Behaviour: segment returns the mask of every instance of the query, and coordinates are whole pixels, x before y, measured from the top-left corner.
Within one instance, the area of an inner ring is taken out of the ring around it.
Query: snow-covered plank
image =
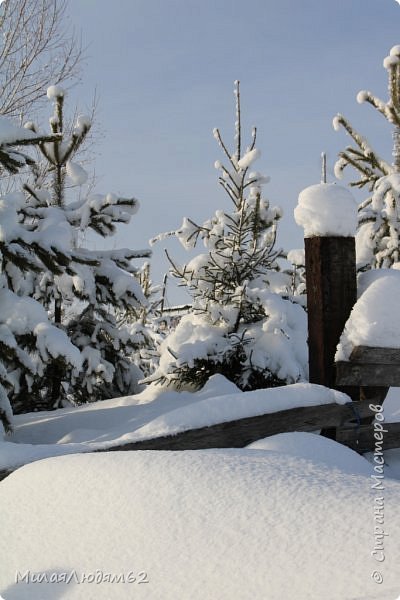
[[[398,309],[398,299],[400,292],[400,271],[396,269],[372,269],[360,277],[358,283],[359,298],[355,304],[341,336],[335,357],[336,361],[349,361],[355,348],[360,347],[383,348],[400,348],[400,313]],[[375,359],[370,359],[369,363],[376,363]],[[381,385],[387,383],[382,380]]]
[[[210,426],[183,431],[174,435],[166,435],[151,439],[146,439],[95,450],[100,452],[122,450],[188,450],[212,448],[237,448],[244,447],[256,440],[283,432],[298,431],[313,431],[326,427],[336,427],[354,419],[356,414],[360,418],[371,417],[374,413],[365,402],[348,403],[344,405],[334,403],[330,404],[297,408],[225,422]]]

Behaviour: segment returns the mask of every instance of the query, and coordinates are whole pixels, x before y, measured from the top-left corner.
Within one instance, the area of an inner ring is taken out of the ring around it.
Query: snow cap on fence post
[[[307,188],[300,193],[297,207],[294,212],[296,222],[304,228],[306,277],[308,316],[309,370],[310,382],[324,385],[331,388],[336,388],[334,358],[337,344],[356,299],[356,282],[355,235],[357,224],[357,205],[351,193],[344,188],[332,183],[321,183]],[[358,395],[351,390],[352,397]]]
[[[315,237],[326,237],[330,236],[351,237],[355,235],[357,224],[357,204],[352,195],[347,189],[334,183],[322,183],[307,187],[300,193],[298,203],[294,211],[296,223],[304,228],[304,234],[306,238]]]

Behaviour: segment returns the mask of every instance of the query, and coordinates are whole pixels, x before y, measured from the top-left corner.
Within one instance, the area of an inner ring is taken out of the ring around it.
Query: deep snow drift
[[[139,395],[49,412],[16,416],[14,434],[0,442],[0,463],[3,468],[49,456],[53,457],[26,465],[0,483],[0,595],[7,600],[120,600],[136,598],[159,600],[395,600],[400,593],[400,483],[392,478],[400,476],[399,450],[385,451],[384,490],[373,490],[373,455],[368,460],[336,442],[311,433],[284,433],[261,440],[244,449],[206,450],[175,452],[145,451],[53,456],[88,451],[113,444],[173,432],[235,418],[318,403],[347,402],[347,396],[320,386],[304,384],[245,393],[221,376],[213,376],[200,393],[165,392],[153,385]],[[384,405],[385,421],[400,421],[399,388],[392,388]],[[381,531],[383,527],[385,560],[380,563],[372,553]],[[384,497],[384,524],[373,521],[376,497]],[[376,584],[371,577],[383,576],[383,584]]]
[[[300,458],[294,455],[296,442],[292,439],[290,452],[261,449],[191,451],[183,452],[124,452],[57,457],[27,465],[0,483],[0,592],[6,600],[120,600],[138,598],[158,600],[348,600],[369,598],[396,599],[400,591],[400,483],[389,480],[385,481],[385,562],[377,562],[371,554],[375,544],[373,512],[375,494],[363,460],[359,456],[359,474],[350,475],[332,464],[332,450],[326,449],[331,465],[318,458],[322,445],[335,449],[337,443],[309,434],[300,434],[299,445],[311,455],[315,442],[314,457]],[[385,580],[380,585],[372,581],[371,573],[378,570]],[[33,582],[39,575],[43,582]]]

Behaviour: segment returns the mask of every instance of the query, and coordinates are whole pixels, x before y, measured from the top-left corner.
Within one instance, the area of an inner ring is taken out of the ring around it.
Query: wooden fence
[[[225,422],[206,427],[188,430],[175,434],[118,445],[93,451],[98,452],[148,450],[190,450],[220,448],[242,448],[260,439],[280,433],[298,431],[311,432],[326,428],[335,428],[339,442],[361,453],[374,450],[375,441],[373,424],[362,425],[362,421],[371,420],[375,413],[370,407],[374,400],[369,401],[350,402],[343,405],[334,403],[308,407],[302,407]],[[388,449],[400,446],[400,423],[389,423],[384,426],[386,431],[383,437],[382,449]],[[14,469],[0,470],[0,480],[2,480],[19,467]]]

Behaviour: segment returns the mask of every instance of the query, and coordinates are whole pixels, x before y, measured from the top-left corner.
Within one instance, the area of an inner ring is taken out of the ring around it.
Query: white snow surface
[[[297,206],[294,211],[294,216],[297,224],[303,227],[305,237],[326,236],[334,236],[347,237],[354,236],[357,228],[357,205],[351,193],[346,189],[333,183],[322,183],[307,187],[300,193]]]
[[[306,459],[318,464],[350,474],[360,474],[371,475],[371,465],[366,459],[349,448],[329,439],[314,433],[300,432],[289,432],[275,435],[259,440],[247,446],[247,448],[258,450],[266,450],[277,453],[284,454],[303,459]]]
[[[400,482],[385,480],[385,561],[379,564],[371,555],[374,543],[374,522],[372,516],[375,492],[371,491],[371,480],[362,466],[357,474],[350,475],[317,459],[324,443],[329,450],[337,443],[308,434],[306,458],[278,449],[206,450],[178,452],[122,452],[51,458],[22,468],[0,483],[0,592],[5,600],[130,600],[135,597],[150,600],[325,600],[396,599],[400,592]],[[371,572],[381,571],[385,580],[379,586],[372,580]],[[43,574],[41,583],[33,582],[37,574]]]
[[[383,493],[372,489],[374,465],[351,450],[317,434],[298,432],[280,434],[256,442],[244,449],[121,452],[53,456],[105,447],[112,438],[161,434],[214,422],[298,406],[348,401],[347,396],[317,385],[302,384],[244,393],[221,375],[214,375],[199,393],[169,392],[151,385],[139,395],[100,402],[81,407],[16,416],[14,436],[0,443],[0,468],[10,465],[52,456],[20,468],[0,483],[0,597],[9,600],[126,600],[133,598],[160,600],[395,600],[400,595],[400,483],[391,478],[400,476],[400,451],[385,451],[384,509],[385,561],[380,563],[371,556],[375,544],[373,512],[375,497]],[[392,388],[384,404],[385,421],[400,420],[399,388]],[[370,576],[375,570],[383,574],[383,584],[377,585]]]
[[[181,431],[213,425],[221,422],[265,414],[297,407],[334,403],[343,404],[350,400],[346,395],[319,385],[304,383],[250,392],[242,392],[233,384],[220,375],[214,375],[198,393],[165,391],[153,384],[138,395],[114,399],[85,405],[75,408],[66,408],[54,411],[18,415],[14,417],[14,433],[0,441],[0,469],[6,469],[51,456],[89,451],[155,437],[175,434]]]
[[[374,269],[363,274],[359,281],[360,296],[352,310],[341,337],[334,360],[348,360],[354,347],[360,345],[378,347],[400,348],[400,313],[398,307],[398,299],[400,295],[400,271],[396,269]]]

